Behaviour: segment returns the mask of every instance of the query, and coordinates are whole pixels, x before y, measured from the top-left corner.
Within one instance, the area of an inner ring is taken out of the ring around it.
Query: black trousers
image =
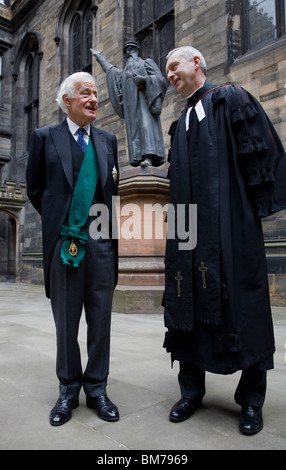
[[[51,267],[51,302],[56,329],[57,343],[57,351],[56,372],[59,380],[60,398],[65,399],[75,398],[83,385],[86,395],[93,397],[105,393],[109,371],[110,349],[110,336],[111,314],[114,285],[114,252],[111,240],[95,240],[89,237],[86,246],[86,255],[78,268],[63,265],[60,254],[62,240],[58,240],[53,256]],[[85,312],[87,328],[87,354],[88,358],[86,366],[83,371],[81,361],[81,354],[78,339],[79,328],[83,307]]]
[[[240,379],[236,389],[234,397],[236,403],[242,406],[246,405],[262,407],[264,403],[266,391],[266,378],[267,370],[260,370],[259,366],[256,365],[242,370]],[[202,399],[206,393],[205,382],[205,371],[196,367],[190,363],[180,361],[180,368],[178,378],[182,397],[192,399]]]

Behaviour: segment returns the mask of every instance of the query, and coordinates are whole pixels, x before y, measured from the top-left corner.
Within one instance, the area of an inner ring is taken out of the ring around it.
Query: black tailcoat
[[[52,255],[62,227],[67,218],[74,187],[73,178],[74,174],[71,143],[72,144],[71,136],[66,120],[60,124],[35,130],[32,136],[26,175],[28,196],[32,204],[41,216],[42,222],[44,279],[47,297],[50,297],[50,282],[49,275]],[[117,154],[117,141],[114,135],[104,130],[91,126],[90,134],[95,148],[99,171],[99,183],[101,187],[104,201],[109,211],[110,221],[112,224],[112,196],[117,196],[119,177]],[[118,242],[114,238],[115,266],[116,270],[115,279],[117,279],[118,253]],[[117,178],[114,177],[114,166],[117,173]]]
[[[170,132],[172,140],[170,155],[170,202],[176,209],[178,204],[197,204],[197,244],[194,250],[179,250],[179,238],[167,239],[165,260],[166,274],[164,301],[165,324],[167,328],[165,346],[174,359],[190,361],[199,368],[216,373],[230,373],[261,362],[263,368],[271,368],[273,363],[272,357],[275,350],[261,218],[286,208],[286,161],[284,149],[270,121],[257,100],[242,88],[230,85],[217,87],[206,80],[204,87],[198,90],[188,102],[190,117],[186,124],[187,108],[182,114],[179,120],[171,126]]]

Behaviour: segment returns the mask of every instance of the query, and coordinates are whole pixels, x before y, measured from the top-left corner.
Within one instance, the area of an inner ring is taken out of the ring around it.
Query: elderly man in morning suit
[[[46,295],[50,299],[56,327],[57,343],[57,358],[56,369],[59,382],[59,399],[50,414],[50,425],[57,426],[65,423],[72,417],[72,410],[79,405],[79,394],[82,386],[86,395],[86,405],[94,409],[102,420],[113,421],[120,419],[117,407],[111,402],[106,393],[107,380],[109,372],[111,309],[114,288],[117,281],[118,248],[116,240],[112,240],[112,197],[117,195],[118,182],[117,140],[114,135],[90,124],[95,120],[98,106],[96,82],[89,73],[79,72],[67,77],[60,86],[57,101],[68,116],[62,123],[47,127],[36,129],[32,135],[26,176],[28,196],[32,204],[41,216],[43,240],[43,260]],[[91,237],[89,229],[95,218],[90,211],[91,206],[96,203],[105,204],[110,214],[109,227],[109,237]],[[84,371],[82,370],[80,350],[77,340],[79,324],[83,307],[85,311],[87,326],[87,340],[88,360]]]

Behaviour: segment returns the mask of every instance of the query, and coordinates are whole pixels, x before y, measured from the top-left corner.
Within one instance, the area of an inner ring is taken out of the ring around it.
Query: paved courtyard
[[[207,391],[203,407],[184,423],[173,423],[168,420],[169,409],[180,398],[177,380],[177,363],[172,370],[169,356],[162,347],[165,331],[162,315],[113,313],[112,324],[111,359],[108,392],[111,399],[118,405],[121,418],[118,422],[108,423],[99,419],[94,412],[86,407],[84,393],[80,397],[80,406],[74,411],[72,420],[57,429],[49,425],[48,415],[58,396],[58,386],[55,374],[55,331],[49,303],[42,286],[10,283],[0,283],[0,405],[1,427],[0,450],[77,450],[118,451],[119,456],[130,450],[170,451],[205,450],[286,450],[286,367],[285,361],[286,325],[286,307],[273,307],[276,342],[275,367],[268,375],[268,389],[264,411],[264,428],[258,435],[244,436],[238,430],[239,407],[234,402],[233,395],[240,373],[227,376],[207,374]],[[85,362],[85,323],[83,319],[80,334],[83,364]]]

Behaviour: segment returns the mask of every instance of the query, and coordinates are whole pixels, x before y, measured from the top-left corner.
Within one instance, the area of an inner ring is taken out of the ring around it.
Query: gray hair
[[[86,72],[77,72],[68,76],[61,84],[58,91],[56,100],[59,105],[63,111],[67,114],[67,108],[63,100],[63,96],[65,95],[69,98],[73,98],[74,94],[75,88],[76,83],[84,82],[88,81],[93,83],[96,84],[95,78],[90,74]]]
[[[186,60],[190,61],[196,56],[200,57],[201,62],[201,66],[202,70],[205,75],[207,74],[207,69],[206,62],[204,58],[204,57],[199,50],[191,46],[182,46],[172,50],[168,53],[166,59],[167,57],[167,61],[171,55],[176,51],[180,51]]]

